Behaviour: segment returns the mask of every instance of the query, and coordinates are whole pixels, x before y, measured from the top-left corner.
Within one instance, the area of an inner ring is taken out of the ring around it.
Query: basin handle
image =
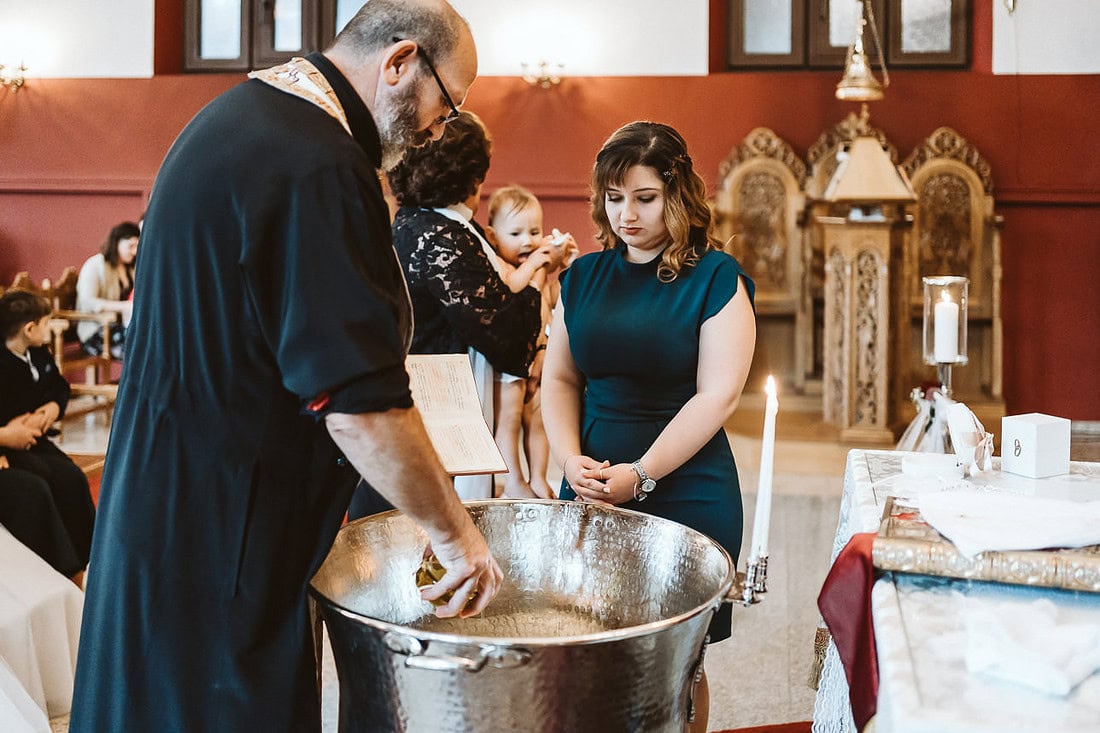
[[[460,653],[444,653],[431,650],[431,641],[423,641],[411,635],[389,632],[383,640],[386,646],[392,651],[406,656],[405,667],[437,671],[453,671],[460,670],[475,674],[487,665],[500,669],[514,668],[526,665],[532,658],[531,652],[524,649],[484,644],[477,645],[472,656],[465,656]]]
[[[425,653],[407,657],[405,661],[405,666],[411,668],[438,671],[455,671],[460,670],[471,673],[475,673],[481,670],[485,665],[487,657],[484,653],[480,653],[474,658],[470,658],[454,655],[439,654],[439,655]]]

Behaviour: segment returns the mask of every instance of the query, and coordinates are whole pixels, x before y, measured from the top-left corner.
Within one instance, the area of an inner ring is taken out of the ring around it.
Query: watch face
[[[656,484],[656,481],[652,479],[647,479],[641,483],[641,487],[640,487],[643,492],[648,493],[652,492],[655,488]]]

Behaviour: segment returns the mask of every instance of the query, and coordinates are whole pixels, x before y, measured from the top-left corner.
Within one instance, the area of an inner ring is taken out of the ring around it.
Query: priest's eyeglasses
[[[448,123],[458,117],[460,112],[444,85],[428,53],[424,47],[418,43],[417,48],[419,54],[436,82],[445,102],[449,106],[450,110],[447,114],[441,117],[439,121],[444,124]],[[405,39],[396,36],[391,39],[394,44]]]

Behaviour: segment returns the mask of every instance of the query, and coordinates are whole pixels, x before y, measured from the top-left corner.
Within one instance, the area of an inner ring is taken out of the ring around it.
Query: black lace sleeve
[[[414,306],[415,320],[414,350],[431,352],[463,350],[467,345],[482,353],[497,370],[518,375],[525,375],[532,360],[541,323],[539,291],[530,287],[513,294],[494,269],[476,237],[463,225],[435,212],[423,210],[401,211],[394,223],[395,243],[405,265]]]

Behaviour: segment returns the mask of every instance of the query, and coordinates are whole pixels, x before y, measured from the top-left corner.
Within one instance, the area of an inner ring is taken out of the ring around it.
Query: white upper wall
[[[16,66],[25,61],[28,77],[150,77],[153,73],[154,0],[0,0],[0,64]]]
[[[706,75],[708,71],[708,44],[709,8],[706,0],[452,0],[452,4],[469,21],[479,48],[479,74],[489,76],[514,76],[521,73],[520,63],[535,65],[540,61],[564,64],[564,74],[571,76],[655,76]]]
[[[993,0],[994,22],[992,67],[994,74],[1100,74],[1100,3],[1096,0],[1016,0],[1014,12],[1010,14],[1004,2]]]
[[[481,75],[518,76],[521,63],[537,64],[539,60],[564,64],[565,75],[636,76],[661,75],[703,75],[708,72],[708,0],[452,0],[470,22],[478,42]],[[30,77],[147,77],[153,75],[153,0],[0,0],[0,64],[15,66],[25,60]],[[999,74],[1100,73],[1100,0],[1016,0],[1016,11],[1009,15],[1002,0],[993,0],[993,71]]]

